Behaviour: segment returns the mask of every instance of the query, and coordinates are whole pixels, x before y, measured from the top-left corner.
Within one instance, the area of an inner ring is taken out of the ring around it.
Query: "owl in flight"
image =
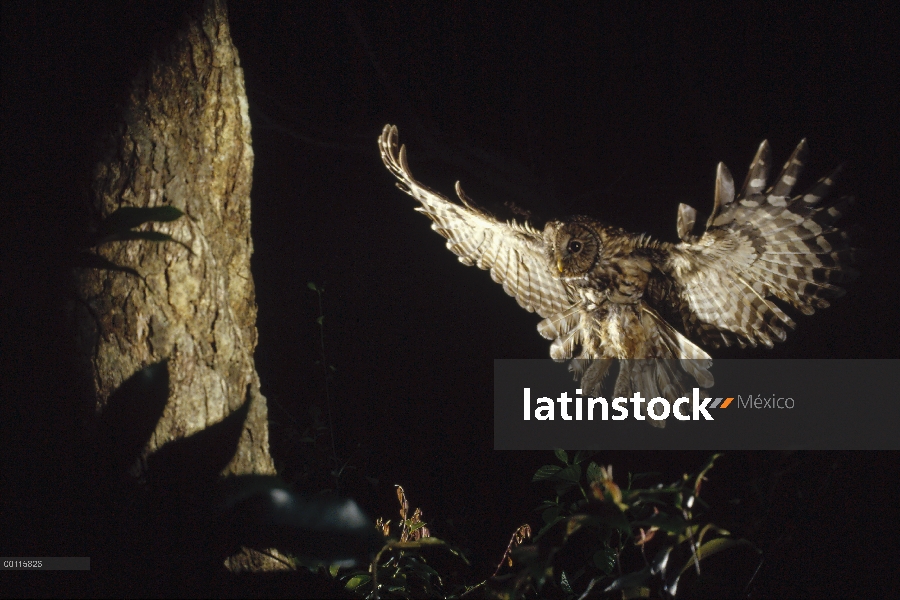
[[[822,179],[805,195],[790,196],[807,156],[806,140],[800,142],[772,186],[767,188],[771,163],[768,142],[761,143],[740,192],[736,194],[732,176],[724,164],[718,164],[713,210],[701,232],[695,225],[697,210],[683,203],[678,206],[677,231],[682,243],[674,244],[634,234],[586,216],[548,222],[541,232],[527,223],[503,222],[476,206],[456,183],[460,205],[416,181],[410,173],[404,145],[398,148],[396,126],[386,125],[379,140],[382,159],[402,189],[422,205],[414,209],[425,214],[463,264],[489,270],[492,278],[526,310],[540,314],[539,333],[551,341],[550,356],[558,361],[573,359],[570,367],[581,380],[583,393],[599,395],[602,382],[614,359],[622,359],[613,394],[629,398],[638,389],[646,399],[660,396],[673,400],[695,385],[712,387],[711,357],[689,338],[713,349],[734,344],[744,347],[783,341],[796,322],[771,300],[777,298],[809,316],[845,292],[838,285],[856,277],[847,233],[832,226],[853,199],[846,197],[822,204],[838,172]]]

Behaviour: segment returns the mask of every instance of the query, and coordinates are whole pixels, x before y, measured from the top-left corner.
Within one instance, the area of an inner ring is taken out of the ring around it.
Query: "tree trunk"
[[[169,361],[169,395],[165,411],[143,453],[144,459],[166,443],[187,436],[223,419],[250,398],[251,404],[238,449],[224,474],[275,474],[269,450],[267,409],[252,356],[257,343],[255,291],[251,274],[250,197],[253,157],[243,73],[231,39],[224,0],[206,0],[180,28],[164,52],[157,53],[133,83],[118,129],[111,137],[107,154],[95,167],[92,198],[98,216],[105,218],[120,207],[174,206],[186,214],[174,222],[141,226],[168,234],[183,244],[140,240],[112,242],[98,246],[97,253],[114,263],[137,270],[145,279],[112,270],[80,269],[75,276],[83,305],[76,309],[80,361],[92,391],[93,417],[101,415],[110,395],[135,372],[163,360]],[[261,554],[228,561],[232,568],[266,569]]]

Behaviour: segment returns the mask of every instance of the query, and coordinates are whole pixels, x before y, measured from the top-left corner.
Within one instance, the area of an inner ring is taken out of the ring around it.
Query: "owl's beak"
[[[562,258],[558,258],[557,263],[558,269],[560,273],[562,273],[564,269],[563,265],[563,261]]]

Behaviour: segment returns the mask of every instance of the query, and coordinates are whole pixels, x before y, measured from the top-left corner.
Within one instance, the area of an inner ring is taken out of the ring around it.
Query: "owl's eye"
[[[572,240],[568,243],[567,248],[568,252],[572,254],[576,254],[580,252],[583,246],[582,242],[576,240]]]

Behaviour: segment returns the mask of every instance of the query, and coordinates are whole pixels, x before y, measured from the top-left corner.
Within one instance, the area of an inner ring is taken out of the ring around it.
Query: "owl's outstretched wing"
[[[550,270],[544,241],[540,233],[529,225],[512,222],[504,223],[478,208],[465,196],[458,182],[455,189],[463,205],[458,204],[417,182],[410,173],[406,158],[405,146],[397,147],[397,126],[386,125],[379,140],[381,155],[385,165],[398,180],[397,186],[422,204],[415,209],[433,220],[432,228],[448,240],[447,247],[458,256],[463,264],[489,270],[494,281],[502,284],[505,291],[516,299],[524,309],[546,317],[562,312],[572,304],[563,283]]]
[[[807,145],[804,139],[797,147],[773,185],[766,190],[771,154],[767,142],[762,143],[752,163],[742,190],[735,199],[734,183],[728,170],[721,162],[718,168],[714,206],[702,235],[691,235],[697,211],[686,205],[679,205],[678,232],[683,242],[673,248],[663,269],[676,281],[678,299],[686,330],[712,347],[728,346],[735,342],[742,346],[762,344],[771,347],[774,340],[783,341],[795,323],[771,298],[787,302],[808,316],[816,309],[829,306],[829,300],[844,295],[844,290],[834,284],[851,281],[858,274],[849,265],[855,257],[846,232],[832,226],[853,199],[849,197],[823,203],[840,169],[822,179],[806,195],[790,196],[807,156]]]

